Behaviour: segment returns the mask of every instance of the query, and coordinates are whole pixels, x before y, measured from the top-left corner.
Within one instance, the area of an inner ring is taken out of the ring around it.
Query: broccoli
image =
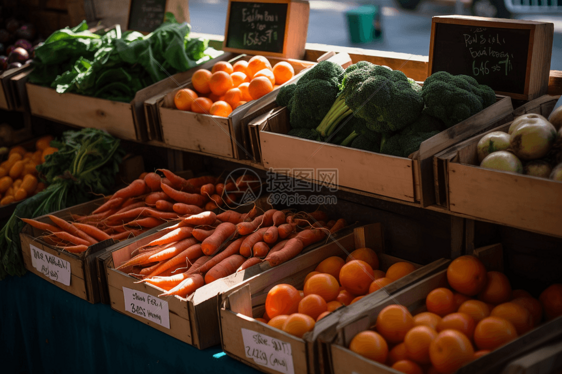
[[[289,85],[285,85],[281,87],[278,94],[276,98],[276,101],[279,106],[284,107],[288,106],[290,100],[293,96],[296,88],[296,84],[291,84]]]
[[[288,135],[294,136],[310,140],[315,140],[320,141],[321,139],[318,133],[313,129],[299,128],[295,128],[290,130],[289,129]]]
[[[423,113],[414,123],[397,133],[390,133],[384,134],[380,151],[381,153],[395,156],[406,157],[419,149],[422,142],[441,132],[445,127],[443,123],[440,120]]]
[[[361,123],[364,121],[353,116],[349,116],[348,118],[341,122],[335,131],[333,131],[331,135],[326,138],[327,142],[334,144],[348,145],[351,141],[356,136],[351,134],[356,134],[357,128],[364,125]],[[349,136],[353,136],[346,144],[342,144]]]
[[[403,152],[401,148],[400,143],[401,134],[399,133],[386,133],[382,134],[382,138],[380,148],[380,153],[388,155],[403,157]]]
[[[477,81],[473,78],[465,75],[459,75],[455,76],[445,72],[441,71],[433,74],[425,80],[422,90],[422,95],[425,106],[424,112],[443,121],[448,128],[468,118],[494,103],[496,98],[493,90],[489,87],[485,85],[479,85]]]
[[[350,146],[353,148],[364,150],[372,152],[379,153],[381,144],[380,139],[380,133],[378,139],[371,139],[363,135],[357,137],[351,142]]]
[[[297,85],[302,85],[306,83],[311,80],[318,79],[328,81],[332,83],[337,87],[339,84],[339,78],[345,70],[339,65],[330,61],[322,61],[316,65],[310,70],[307,72],[298,80]]]

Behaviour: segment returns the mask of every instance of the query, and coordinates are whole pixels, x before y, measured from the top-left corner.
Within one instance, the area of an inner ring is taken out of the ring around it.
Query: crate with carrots
[[[247,280],[235,288],[221,295],[220,316],[222,346],[226,353],[264,372],[275,373],[277,369],[271,360],[264,360],[262,356],[271,354],[291,372],[321,373],[327,371],[325,354],[333,338],[338,320],[345,314],[348,305],[382,300],[416,281],[444,268],[449,261],[442,259],[423,267],[386,254],[383,244],[381,223],[359,227],[335,240],[324,242],[323,246]],[[281,352],[273,352],[271,347],[255,344],[259,340],[276,341],[278,345],[286,348]]]
[[[337,338],[331,349],[331,362],[335,373],[369,372],[392,373],[499,373],[508,362],[551,340],[562,337],[562,285],[554,284],[544,289],[537,299],[524,289],[512,290],[509,278],[501,271],[502,257],[502,246],[497,244],[475,250],[474,255],[461,256],[452,261],[447,268],[403,290],[392,297],[377,304],[351,306],[348,314],[339,321]]]

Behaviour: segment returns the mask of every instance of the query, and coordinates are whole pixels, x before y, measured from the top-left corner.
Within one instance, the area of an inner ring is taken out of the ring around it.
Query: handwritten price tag
[[[69,262],[48,253],[32,245],[30,245],[31,258],[33,267],[50,279],[63,284],[69,287],[71,280],[71,266]]]
[[[167,302],[159,298],[146,293],[124,287],[123,288],[125,306],[125,310],[131,313],[144,318],[168,329],[170,328],[169,315],[169,307]]]
[[[258,364],[283,373],[294,374],[294,369],[291,348],[290,344],[263,334],[247,329],[241,328],[245,349],[246,357],[251,358]]]

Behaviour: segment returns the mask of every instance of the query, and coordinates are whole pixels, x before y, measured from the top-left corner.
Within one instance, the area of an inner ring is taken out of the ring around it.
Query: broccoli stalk
[[[345,146],[349,146],[355,138],[359,136],[359,134],[355,131],[354,131],[339,145]]]
[[[345,95],[340,94],[320,124],[316,129],[323,137],[329,136],[335,129],[337,124],[346,117],[352,113],[351,109],[346,105],[345,100]]]

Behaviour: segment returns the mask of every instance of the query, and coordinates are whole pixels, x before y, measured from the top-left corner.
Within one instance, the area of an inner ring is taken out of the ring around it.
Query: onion
[[[507,133],[499,131],[494,131],[483,136],[478,143],[477,147],[478,161],[481,162],[485,157],[494,152],[508,149],[510,145],[510,137]]]
[[[511,135],[514,130],[520,125],[527,122],[527,120],[531,119],[538,120],[543,120],[548,123],[548,120],[544,117],[542,115],[533,113],[529,113],[518,117],[513,121],[508,130],[508,134],[510,134]]]
[[[562,182],[562,163],[560,164],[558,164],[552,171],[551,176],[550,174],[550,179]]]
[[[552,171],[552,168],[548,162],[541,160],[537,160],[533,161],[527,162],[524,168],[524,174],[537,177],[545,178],[549,178]]]
[[[516,156],[523,160],[530,160],[542,158],[549,152],[557,137],[556,129],[547,121],[543,121],[539,119],[528,119],[515,128],[511,135],[510,143],[511,149]]]
[[[523,167],[521,161],[513,154],[509,152],[505,151],[499,151],[490,154],[483,160],[480,166],[484,168],[505,171],[517,173],[523,173]]]

